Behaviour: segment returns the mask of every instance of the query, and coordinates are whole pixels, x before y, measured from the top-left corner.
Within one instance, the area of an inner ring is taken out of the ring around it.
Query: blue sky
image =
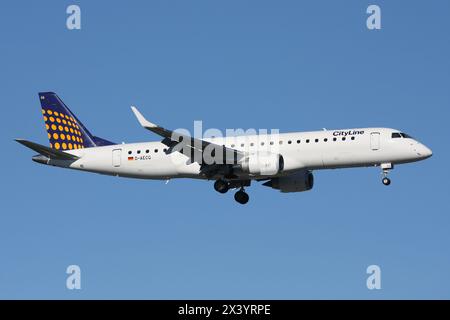
[[[0,298],[138,298],[159,299],[236,298],[275,299],[330,298],[390,299],[395,298],[450,298],[450,237],[448,120],[450,113],[450,46],[448,18],[450,3],[445,1],[204,1],[4,1],[0,6],[0,82],[2,112],[1,141],[3,146],[0,223]],[[315,172],[315,189],[305,193],[283,194],[256,184],[248,189],[251,199],[247,206],[236,204],[231,194],[221,195],[214,191],[211,182],[179,180],[169,182],[129,180],[42,166],[30,161],[33,153],[12,140],[20,137],[47,144],[37,91],[55,91],[94,134],[118,142],[146,141],[159,139],[140,127],[128,107],[134,103],[152,120],[170,128],[192,128],[194,120],[202,120],[205,128],[279,128],[281,132],[371,126],[395,127],[411,134],[434,150],[433,157],[424,162],[399,166],[391,173],[392,186],[382,186],[378,169],[355,169]],[[374,2],[382,9],[382,30],[370,31],[366,28],[366,7]],[[70,31],[65,27],[67,5],[79,4],[82,11],[82,30]],[[68,291],[65,286],[67,265],[78,264],[82,271],[82,290]],[[382,290],[366,289],[366,268],[375,263],[382,269]]]

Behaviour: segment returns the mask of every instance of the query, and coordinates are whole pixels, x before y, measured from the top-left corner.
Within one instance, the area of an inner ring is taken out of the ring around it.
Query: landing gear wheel
[[[237,202],[241,204],[245,204],[249,201],[249,197],[247,193],[245,191],[241,190],[240,190],[235,193],[234,197]]]
[[[227,182],[223,180],[217,180],[214,184],[214,189],[218,192],[223,194],[227,192],[229,190],[229,186]]]
[[[381,163],[380,166],[382,170],[382,183],[386,186],[390,185],[391,184],[391,180],[387,177],[389,173],[389,171],[393,169],[394,167],[395,166],[391,163]]]

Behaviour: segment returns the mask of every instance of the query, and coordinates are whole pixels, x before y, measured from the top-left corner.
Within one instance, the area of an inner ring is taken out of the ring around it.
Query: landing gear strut
[[[235,193],[234,197],[237,202],[241,204],[245,204],[249,201],[249,197],[247,193],[244,190],[244,188],[241,188],[240,190]]]
[[[393,169],[393,165],[390,163],[383,163],[385,164],[381,164],[382,172],[382,177],[383,175],[382,182],[385,186],[387,186],[391,184],[391,181],[387,176],[389,172],[389,170]]]

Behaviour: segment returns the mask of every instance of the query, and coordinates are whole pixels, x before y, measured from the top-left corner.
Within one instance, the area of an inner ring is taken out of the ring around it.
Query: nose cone
[[[417,149],[417,155],[423,159],[425,159],[431,157],[432,155],[433,154],[431,149],[422,144],[420,144]]]
[[[427,158],[431,157],[433,153],[431,149],[425,146],[425,151],[424,153],[426,158]]]

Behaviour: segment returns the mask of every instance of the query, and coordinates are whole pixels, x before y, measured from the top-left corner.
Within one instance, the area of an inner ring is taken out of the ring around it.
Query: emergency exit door
[[[373,150],[379,150],[380,148],[380,133],[378,132],[373,132],[372,131],[370,141],[372,151]]]
[[[120,167],[121,163],[121,149],[114,149],[112,152],[112,163],[114,167]]]

